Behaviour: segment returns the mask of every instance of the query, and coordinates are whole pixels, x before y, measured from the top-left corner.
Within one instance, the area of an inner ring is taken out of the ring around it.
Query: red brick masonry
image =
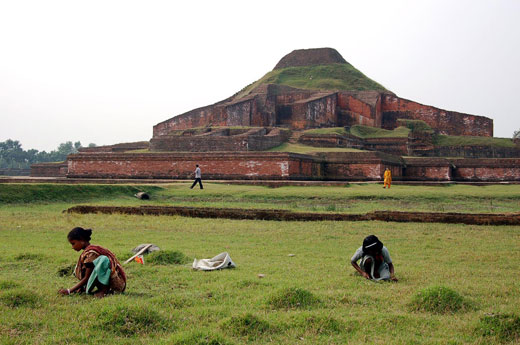
[[[82,153],[68,156],[68,177],[81,178],[192,178],[196,163],[202,167],[203,179],[231,179],[314,180],[380,180],[386,167],[390,167],[394,180],[475,181],[520,181],[520,159],[455,159],[433,158],[407,158],[376,152],[351,152],[323,153],[315,156],[290,153],[262,152],[221,152],[217,153],[149,153],[145,154],[119,153]]]

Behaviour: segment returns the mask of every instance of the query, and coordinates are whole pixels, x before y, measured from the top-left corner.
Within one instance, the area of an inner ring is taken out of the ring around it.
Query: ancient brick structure
[[[385,168],[391,168],[393,180],[418,181],[485,181],[489,182],[502,181],[520,181],[520,159],[456,159],[434,158],[407,158],[376,152],[330,152],[308,155],[274,152],[270,153],[226,152],[193,154],[177,152],[179,153],[149,153],[145,154],[131,153],[82,153],[69,156],[67,176],[75,178],[160,178],[181,179],[192,178],[195,164],[200,164],[203,171],[203,179],[300,180],[341,180],[368,181],[381,180]]]
[[[291,131],[278,128],[260,128],[243,129],[223,128],[208,128],[200,130],[200,133],[182,130],[173,131],[168,135],[161,136],[151,139],[150,144],[150,149],[157,152],[164,151],[197,152],[230,151],[263,151],[278,146],[287,141]]]
[[[324,91],[295,88],[280,84],[266,83],[261,84],[245,95],[240,92],[226,100],[179,115],[155,125],[153,132],[153,141],[176,139],[170,135],[173,130],[178,130],[210,126],[239,126],[268,127],[279,126],[297,130],[321,127],[333,127],[350,126],[358,124],[389,129],[397,128],[397,119],[406,119],[423,120],[440,134],[455,135],[493,136],[493,121],[485,117],[443,110],[401,98],[389,91],[371,90],[360,91],[346,90],[336,90]],[[335,64],[348,64],[338,52],[329,48],[321,49],[297,50],[286,56],[276,65],[275,70],[290,67]]]
[[[349,127],[357,124],[388,129],[396,129],[402,119],[422,120],[432,128],[434,133],[467,136],[493,136],[493,121],[485,117],[443,110],[401,98],[371,80],[362,87],[356,87],[365,76],[355,69],[349,69],[342,80],[333,80],[343,87],[304,88],[299,78],[296,89],[275,76],[287,70],[300,78],[303,74],[302,69],[315,65],[341,67],[348,64],[337,51],[329,48],[295,51],[281,59],[271,74],[234,95],[218,103],[192,110],[155,125],[151,142],[130,143],[83,149],[77,154],[69,156],[66,164],[33,164],[32,176],[58,176],[98,178],[192,178],[195,164],[200,164],[203,171],[203,179],[342,180],[380,180],[386,167],[391,168],[394,180],[467,181],[520,181],[520,157],[520,142],[514,147],[439,147],[434,145],[431,131],[412,131],[407,138],[361,138],[348,134],[333,134],[327,135],[301,134],[301,130],[324,127]],[[355,148],[370,151],[352,152],[331,152],[309,155],[264,151],[288,140],[314,146]],[[470,159],[445,159],[438,156],[465,157]],[[409,158],[408,156],[436,157],[432,158]],[[329,71],[325,79],[334,77]],[[350,77],[349,83],[341,82]]]
[[[121,143],[113,145],[100,146],[90,147],[82,147],[77,151],[87,153],[98,152],[125,152],[135,150],[144,150],[149,149],[150,145],[149,141],[140,141],[142,142]]]
[[[46,163],[32,164],[31,169],[30,176],[35,177],[62,177],[67,175],[68,171],[68,162],[59,162],[57,163]]]

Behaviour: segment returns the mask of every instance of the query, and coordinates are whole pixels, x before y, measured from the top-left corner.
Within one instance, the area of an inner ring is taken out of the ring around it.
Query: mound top
[[[339,52],[332,48],[315,48],[311,49],[303,49],[295,50],[283,57],[274,68],[274,70],[290,67],[312,66],[317,65],[324,65],[338,63],[346,64],[347,62],[341,55]]]

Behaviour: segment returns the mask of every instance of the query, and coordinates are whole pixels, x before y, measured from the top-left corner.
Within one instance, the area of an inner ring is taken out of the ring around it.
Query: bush
[[[187,257],[182,253],[178,251],[170,251],[164,250],[166,251],[156,251],[152,253],[145,257],[145,262],[149,262],[155,264],[161,265],[178,264],[183,264],[187,262]]]
[[[520,317],[516,315],[510,314],[489,314],[481,317],[479,326],[477,327],[477,331],[484,336],[490,336],[495,337],[501,341],[506,342],[510,341],[511,342],[520,340]]]
[[[15,291],[10,291],[3,293],[0,297],[0,302],[10,308],[25,307],[33,308],[39,306],[41,298],[36,294],[30,291],[22,290],[13,290]]]
[[[408,128],[413,132],[433,132],[433,129],[425,122],[421,120],[400,119],[399,120],[398,118],[397,123],[399,126],[403,126]]]
[[[167,344],[176,345],[231,345],[233,344],[217,335],[206,332],[197,331],[192,333],[183,333],[177,334],[170,338]]]
[[[309,308],[319,304],[322,302],[310,292],[303,289],[297,288],[289,288],[282,290],[268,300],[268,304],[272,307],[276,309]]]
[[[452,313],[462,310],[467,310],[470,306],[468,302],[459,294],[455,291],[449,288],[441,286],[433,286],[420,291],[415,295],[410,305],[412,310],[417,311],[425,311],[439,314]]]
[[[98,315],[99,324],[93,326],[116,334],[122,336],[132,336],[138,334],[148,333],[160,331],[167,329],[171,331],[174,327],[170,322],[155,311],[144,307],[114,306],[107,306],[100,311]]]
[[[273,330],[273,327],[267,322],[250,313],[240,316],[235,316],[224,322],[221,326],[222,329],[236,336],[244,336],[250,339],[255,339]]]

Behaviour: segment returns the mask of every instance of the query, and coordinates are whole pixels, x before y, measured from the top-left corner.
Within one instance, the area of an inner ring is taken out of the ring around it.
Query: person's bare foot
[[[106,296],[106,292],[104,291],[96,291],[98,292],[94,293],[94,296],[97,298],[102,298]]]

